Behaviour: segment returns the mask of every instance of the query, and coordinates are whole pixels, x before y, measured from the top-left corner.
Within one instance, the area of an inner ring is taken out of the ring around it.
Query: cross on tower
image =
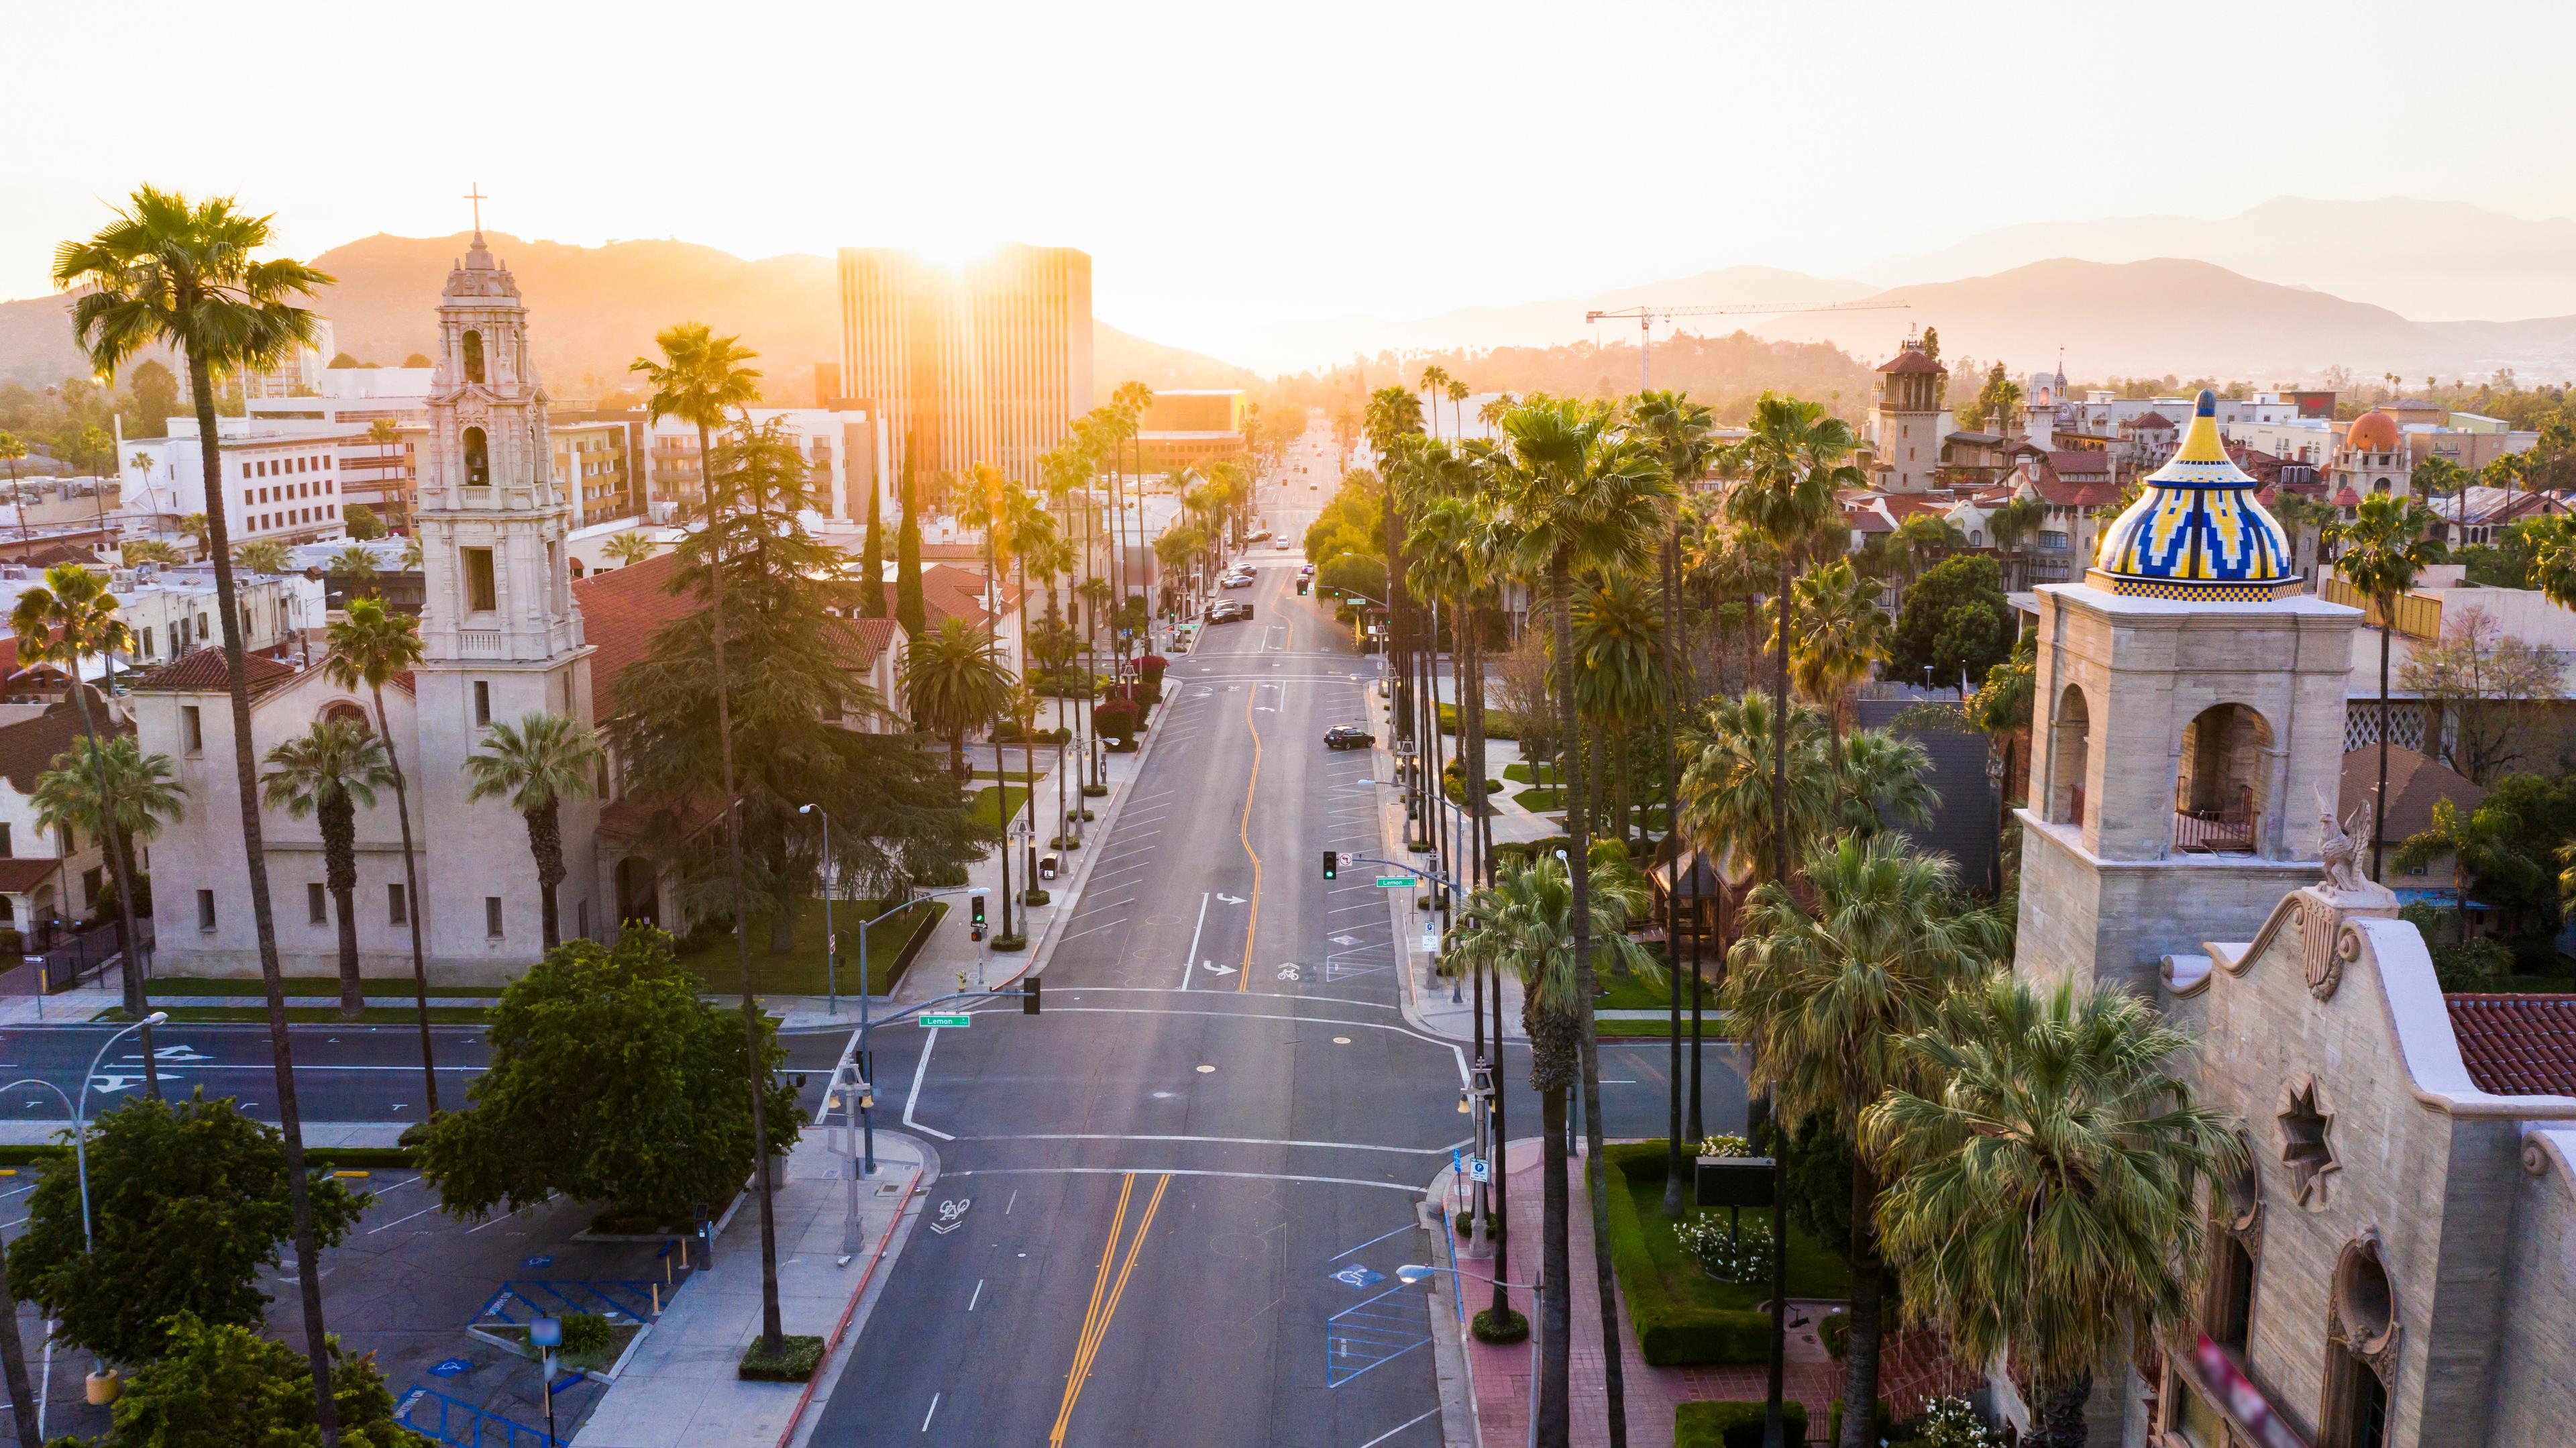
[[[480,227],[479,204],[481,200],[490,198],[479,192],[479,183],[470,183],[470,190],[466,197],[473,205],[474,230],[479,235]]]

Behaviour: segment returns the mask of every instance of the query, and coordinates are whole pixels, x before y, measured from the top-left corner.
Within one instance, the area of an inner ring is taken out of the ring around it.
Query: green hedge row
[[[1615,1182],[1607,1193],[1612,1257],[1646,1363],[1658,1366],[1767,1363],[1771,1320],[1765,1312],[1705,1308],[1676,1301],[1668,1290],[1651,1254],[1631,1193]],[[1657,1139],[1605,1146],[1604,1157],[1626,1179],[1661,1178],[1666,1164],[1666,1142]]]
[[[1484,712],[1483,736],[1489,740],[1518,740],[1513,715],[1488,704]],[[1443,735],[1456,735],[1460,729],[1458,705],[1443,702],[1439,707],[1440,728]]]
[[[1761,1448],[1766,1418],[1766,1403],[1718,1400],[1677,1404],[1673,1448]],[[1806,1410],[1804,1404],[1791,1399],[1783,1404],[1784,1439],[1789,1448],[1802,1448],[1806,1440]]]

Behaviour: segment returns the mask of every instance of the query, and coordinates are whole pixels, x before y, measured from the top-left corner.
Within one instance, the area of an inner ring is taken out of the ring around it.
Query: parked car
[[[1342,725],[1329,728],[1322,738],[1327,749],[1372,748],[1374,744],[1374,737],[1367,729],[1353,725]]]
[[[1251,588],[1256,582],[1254,575],[1247,573],[1228,573],[1221,578],[1220,587],[1227,589]]]

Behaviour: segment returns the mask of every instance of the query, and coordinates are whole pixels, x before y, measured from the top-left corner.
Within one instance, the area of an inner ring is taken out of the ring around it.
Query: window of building
[[[460,550],[466,593],[466,606],[469,611],[489,612],[497,610],[497,582],[493,549],[487,548],[465,548]]]
[[[463,434],[465,483],[470,486],[487,486],[490,481],[487,436],[481,427],[467,427]]]
[[[182,726],[184,752],[190,755],[201,754],[204,749],[201,707],[196,705],[183,705],[180,710]]]
[[[0,822],[0,858],[12,857],[13,853],[10,836],[10,825],[4,822]]]
[[[485,901],[487,932],[488,937],[496,940],[504,937],[503,901],[499,896],[487,896]]]
[[[394,926],[406,926],[409,922],[405,886],[400,883],[390,883],[388,887],[388,924]]]
[[[472,383],[482,383],[486,381],[486,373],[483,340],[478,330],[467,330],[462,335],[461,342],[465,380]]]
[[[215,895],[211,889],[198,889],[196,893],[198,924],[199,930],[210,932],[216,928],[217,921]]]
[[[326,887],[320,883],[309,883],[307,891],[308,903],[308,922],[314,925],[324,925],[328,923],[328,904]]]
[[[475,680],[473,686],[473,702],[475,722],[478,727],[487,726],[492,722],[490,688],[489,681]]]

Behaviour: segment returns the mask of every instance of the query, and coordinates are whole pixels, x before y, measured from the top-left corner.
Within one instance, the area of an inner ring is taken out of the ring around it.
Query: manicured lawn
[[[157,1000],[167,997],[261,997],[264,993],[264,983],[257,979],[214,979],[183,977],[159,977],[146,982],[147,997]],[[289,997],[338,996],[341,986],[338,976],[296,976],[283,978],[284,994]],[[364,996],[410,998],[414,995],[413,981],[406,977],[363,977],[361,986]],[[501,986],[431,985],[427,993],[432,997],[490,997],[498,994]]]
[[[1663,1178],[1660,1172],[1632,1177],[1623,1172],[1614,1175],[1614,1182],[1629,1192],[1657,1271],[1676,1301],[1693,1306],[1717,1309],[1748,1310],[1769,1299],[1768,1284],[1730,1284],[1711,1278],[1676,1244],[1673,1231],[1676,1221],[1663,1215]],[[1790,1294],[1795,1298],[1838,1298],[1848,1294],[1847,1265],[1793,1225],[1788,1255]],[[1726,1219],[1724,1208],[1693,1208],[1694,1212]],[[1768,1214],[1747,1209],[1747,1219]]]
[[[997,789],[1007,788],[1008,795],[1002,807],[1004,814],[1015,817],[1027,800],[1029,790],[1027,786],[1015,783],[1007,786],[987,785],[972,791],[968,796],[968,812],[970,821],[988,838],[999,838],[1002,826],[997,822],[994,794]]]
[[[268,1019],[264,1005],[250,1004],[223,1006],[174,1006],[156,1003],[176,1023],[263,1023]],[[431,1007],[427,1015],[432,1024],[486,1024],[493,1013],[486,1007]],[[418,1018],[416,1011],[407,1006],[368,1006],[360,1019],[365,1024],[413,1024]],[[338,1022],[344,1019],[335,1007],[292,1006],[285,1011],[290,1022]],[[122,1008],[109,1008],[92,1018],[102,1023],[122,1022],[125,1018]]]
[[[1661,1019],[1645,1020],[1596,1020],[1596,1028],[1598,1036],[1662,1039],[1671,1034],[1667,1021]],[[1703,1010],[1701,1030],[1704,1042],[1724,1039],[1724,1020],[1720,1013],[1712,1009]],[[1686,1009],[1682,1023],[1682,1038],[1687,1042],[1689,1029],[1689,1017]]]
[[[1595,1010],[1660,1009],[1669,1004],[1670,992],[1666,987],[1623,972],[1612,972],[1599,979],[1604,992],[1595,998]]]
[[[1553,788],[1528,788],[1515,793],[1512,798],[1522,807],[1534,813],[1548,813],[1564,808],[1563,791]]]
[[[830,988],[825,961],[824,901],[808,899],[795,925],[792,948],[785,955],[768,953],[766,926],[756,926],[750,943],[754,991],[759,994],[823,995]],[[871,994],[887,994],[894,986],[894,965],[912,935],[933,928],[949,909],[947,901],[918,902],[907,911],[882,922],[868,930],[868,978]],[[678,961],[694,972],[713,994],[740,991],[739,967],[731,934],[715,935],[703,948],[683,951]],[[845,994],[857,989],[858,923],[877,914],[884,906],[861,901],[834,901],[831,910],[840,936],[844,969],[838,984]]]

